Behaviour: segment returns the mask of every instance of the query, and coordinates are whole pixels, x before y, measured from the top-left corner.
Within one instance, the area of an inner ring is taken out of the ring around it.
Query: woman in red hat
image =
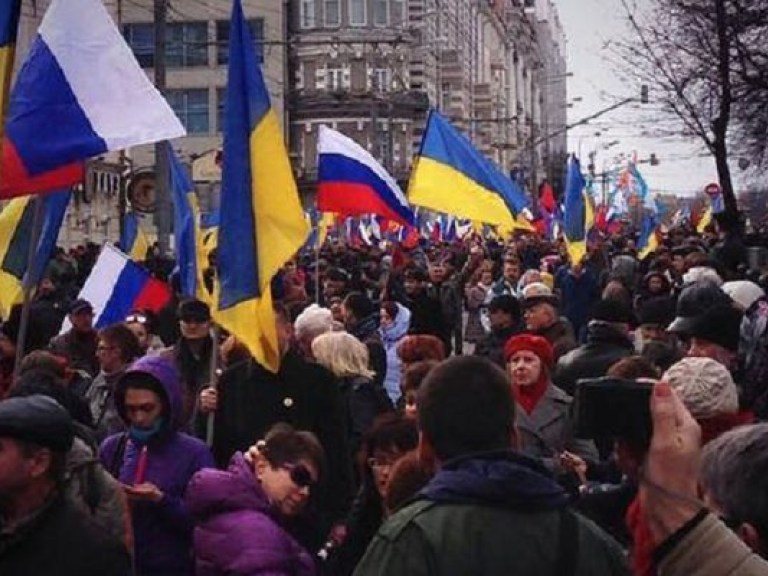
[[[518,432],[520,451],[529,456],[541,459],[547,468],[556,473],[564,473],[563,460],[573,453],[587,461],[598,461],[599,457],[593,441],[574,438],[570,410],[573,398],[552,384],[551,373],[554,367],[554,352],[549,342],[544,337],[528,334],[522,334],[510,338],[505,345],[505,360],[512,384],[512,392],[516,402],[516,428]]]

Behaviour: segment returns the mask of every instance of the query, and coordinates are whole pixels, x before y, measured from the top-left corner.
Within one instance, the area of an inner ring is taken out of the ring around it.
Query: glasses
[[[368,465],[371,469],[378,470],[391,469],[396,463],[399,459],[399,457],[386,459],[378,459],[372,457],[367,460]]]
[[[133,314],[126,317],[125,322],[130,323],[135,323],[146,324],[148,320],[146,316],[138,314]]]
[[[287,471],[292,482],[301,488],[312,488],[317,484],[317,480],[312,475],[308,467],[302,464],[284,464],[279,466],[281,468]]]

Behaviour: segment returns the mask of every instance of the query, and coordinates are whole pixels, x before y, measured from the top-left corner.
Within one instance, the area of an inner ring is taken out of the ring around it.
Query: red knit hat
[[[504,353],[505,361],[509,361],[514,354],[520,351],[528,351],[537,355],[541,361],[548,369],[552,369],[555,361],[553,348],[547,339],[543,337],[531,334],[522,334],[511,337],[506,343],[504,349]]]

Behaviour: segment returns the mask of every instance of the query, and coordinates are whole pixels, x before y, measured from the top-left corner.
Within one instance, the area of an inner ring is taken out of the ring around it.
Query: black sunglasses
[[[292,482],[301,488],[311,488],[317,484],[317,480],[314,479],[310,470],[305,465],[301,464],[292,465],[290,464],[284,464],[279,466],[289,472],[289,476]]]

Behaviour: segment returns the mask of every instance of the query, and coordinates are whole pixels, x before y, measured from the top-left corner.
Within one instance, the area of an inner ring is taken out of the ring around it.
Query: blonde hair
[[[366,345],[347,332],[331,332],[317,336],[313,341],[311,347],[313,355],[317,362],[327,368],[337,377],[361,376],[372,379],[376,373],[368,368],[369,354]]]

